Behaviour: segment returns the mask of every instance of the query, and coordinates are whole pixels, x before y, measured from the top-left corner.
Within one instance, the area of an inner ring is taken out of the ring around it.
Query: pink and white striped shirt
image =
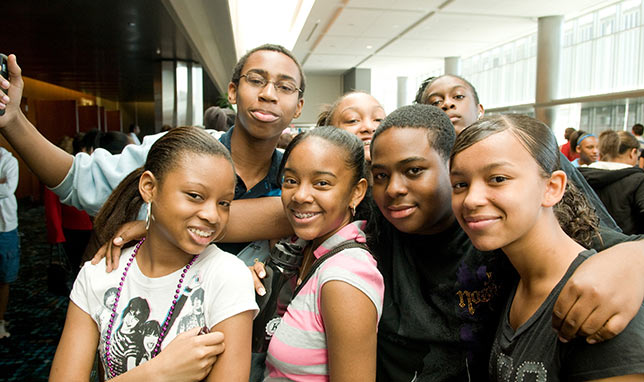
[[[359,248],[349,248],[338,253],[325,261],[316,271],[289,305],[279,325],[270,342],[266,362],[267,366],[265,381],[280,381],[284,380],[303,381],[328,381],[328,354],[325,331],[320,304],[322,286],[327,282],[335,280],[346,282],[363,292],[373,303],[376,308],[379,320],[382,313],[384,282],[375,260],[369,252]],[[327,253],[342,242],[353,240],[360,243],[367,242],[363,230],[366,221],[356,221],[347,225],[315,249],[314,254],[316,259]]]

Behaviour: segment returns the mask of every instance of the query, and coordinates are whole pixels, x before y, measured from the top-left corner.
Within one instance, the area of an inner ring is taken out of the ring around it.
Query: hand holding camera
[[[8,80],[9,80],[8,66],[8,57],[5,55],[0,53],[0,75],[3,79]],[[0,109],[0,116],[2,116],[6,113],[4,109]],[[7,94],[7,90],[2,87],[0,87],[5,94]]]

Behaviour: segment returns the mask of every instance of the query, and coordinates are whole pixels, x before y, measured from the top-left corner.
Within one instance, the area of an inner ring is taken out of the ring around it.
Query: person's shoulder
[[[274,150],[274,154],[276,159],[277,160],[281,162],[282,159],[284,154],[284,150],[277,148]]]
[[[81,268],[81,272],[86,274],[90,277],[100,277],[103,275],[108,275],[114,273],[118,273],[124,267],[132,253],[135,247],[129,247],[123,249],[119,258],[119,264],[118,268],[110,273],[106,273],[106,258],[102,258],[97,264],[92,264],[91,261],[86,261]]]
[[[152,144],[166,134],[167,134],[167,131],[163,131],[165,132],[161,132],[154,134],[146,135],[141,139],[139,140],[145,145]]]
[[[377,265],[377,261],[369,251],[359,247],[350,247],[342,250],[326,260],[320,267],[318,271],[320,279],[334,278],[340,276],[348,278],[376,279],[382,282],[382,274]]]
[[[218,140],[225,134],[225,132],[211,129],[204,129],[204,131],[212,136]]]
[[[357,247],[353,247],[345,248],[329,258],[326,262],[328,265],[335,264],[353,263],[357,262],[362,263],[366,266],[373,265],[375,266],[376,262],[374,257],[371,253],[371,251],[365,248],[356,246]]]
[[[200,255],[201,261],[213,262],[222,263],[235,263],[239,262],[243,264],[236,256],[219,248],[216,244],[209,244],[206,248]]]
[[[232,254],[223,250],[214,244],[210,244],[200,255],[199,261],[196,263],[201,266],[210,268],[232,276],[248,273],[250,276],[250,273],[244,262]]]
[[[567,346],[568,350],[567,357],[563,361],[571,366],[571,376],[575,377],[582,376],[586,380],[602,378],[614,376],[644,373],[644,305],[639,311],[622,332],[613,338],[598,344],[589,344],[582,338],[578,338]]]
[[[644,239],[644,235],[627,235],[621,232],[616,231],[612,229],[600,226],[598,229],[598,235],[593,238],[593,242],[591,248],[596,250],[601,251],[614,245],[625,242],[638,241]]]
[[[13,163],[17,164],[18,162],[17,158],[9,151],[3,147],[0,147],[0,163]]]

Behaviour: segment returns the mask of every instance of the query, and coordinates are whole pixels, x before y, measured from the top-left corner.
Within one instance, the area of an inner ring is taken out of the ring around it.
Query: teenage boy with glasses
[[[257,211],[267,204],[279,203],[279,198],[267,198],[263,200],[248,200],[269,196],[279,195],[278,169],[283,154],[275,148],[283,130],[296,118],[300,116],[304,101],[305,78],[301,66],[291,52],[279,45],[266,44],[251,50],[239,60],[233,70],[232,79],[228,86],[228,100],[238,106],[234,127],[220,137],[220,141],[230,150],[237,174],[235,201],[231,205],[232,224],[248,229],[245,213],[249,210]],[[99,150],[92,156],[84,155],[73,157],[46,140],[28,120],[18,107],[24,86],[16,57],[11,55],[9,59],[10,84],[3,80],[2,89],[8,89],[8,95],[0,99],[0,109],[5,108],[5,115],[0,118],[0,131],[41,181],[59,195],[63,203],[69,204],[95,215],[111,192],[126,175],[144,163],[149,148],[162,134],[145,137],[142,145],[128,145],[121,155],[115,155]],[[245,243],[221,245],[224,250],[237,254],[246,247],[251,251],[245,255],[244,260],[252,259],[257,253],[266,249],[266,242],[259,242],[249,246]],[[139,226],[130,227],[126,241],[141,231]],[[272,214],[266,213],[266,219],[279,221]],[[231,234],[227,241],[235,241]]]

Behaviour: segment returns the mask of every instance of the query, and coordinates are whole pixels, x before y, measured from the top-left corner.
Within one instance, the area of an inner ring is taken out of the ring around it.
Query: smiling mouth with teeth
[[[313,213],[304,213],[296,212],[294,211],[293,213],[295,217],[302,219],[309,218],[314,216],[318,214],[317,212]]]
[[[211,236],[213,232],[214,231],[204,231],[194,228],[188,228],[190,231],[201,237],[202,237],[206,238]]]

